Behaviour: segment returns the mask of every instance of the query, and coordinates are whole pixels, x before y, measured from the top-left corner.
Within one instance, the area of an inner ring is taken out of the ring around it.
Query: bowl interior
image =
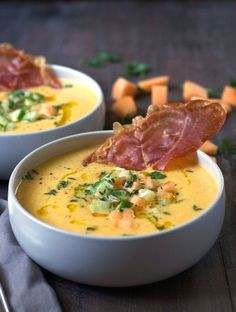
[[[47,144],[37,149],[25,157],[16,167],[11,176],[9,184],[9,198],[13,198],[16,202],[19,209],[23,209],[24,213],[37,221],[45,226],[57,231],[63,232],[70,235],[80,236],[84,234],[70,232],[59,229],[47,224],[37,219],[29,213],[20,205],[15,196],[16,190],[22,176],[28,171],[34,168],[38,165],[48,160],[53,157],[78,149],[87,147],[96,144],[102,144],[107,137],[111,136],[112,131],[99,131],[95,132],[90,132],[82,134],[79,134],[64,138],[55,141]],[[210,209],[214,209],[215,204],[219,201],[224,191],[224,183],[223,176],[218,166],[204,153],[198,150],[198,158],[199,164],[206,168],[213,175],[218,187],[218,193],[214,201],[210,207],[193,219],[183,224],[168,230],[154,234],[131,236],[130,239],[141,237],[146,237],[154,235],[161,235],[167,232],[177,230],[177,229],[190,224],[196,220],[203,217]],[[114,239],[114,237],[104,237],[106,239]],[[99,239],[103,237],[93,236]]]

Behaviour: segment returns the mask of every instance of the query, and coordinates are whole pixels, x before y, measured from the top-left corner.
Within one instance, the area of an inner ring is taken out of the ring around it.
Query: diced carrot
[[[227,104],[229,104],[235,106],[236,106],[236,88],[229,86],[225,86],[223,90],[222,97],[222,101]]]
[[[133,195],[130,199],[130,202],[137,206],[138,206],[142,207],[146,205],[147,201],[145,199],[141,198],[137,195]]]
[[[200,147],[200,150],[204,152],[209,155],[214,155],[216,154],[218,150],[218,146],[216,145],[212,142],[208,140]]]
[[[112,109],[118,117],[126,117],[127,115],[131,116],[135,115],[137,111],[137,107],[133,97],[129,96],[127,96],[118,100],[113,104]]]
[[[155,86],[164,86],[168,85],[169,81],[169,76],[158,76],[160,77],[155,77],[143,80],[140,80],[137,85],[138,85],[139,89],[140,88],[146,92],[151,92],[152,87]]]
[[[42,104],[40,110],[39,109],[39,114],[47,117],[51,117],[57,114],[57,110],[50,104]]]
[[[191,81],[185,81],[183,84],[183,98],[185,101],[189,101],[192,97],[193,96],[201,97],[205,98],[209,98],[208,97],[207,89],[196,83]]]
[[[135,218],[134,213],[132,209],[125,209],[125,210],[121,212],[117,211],[113,211],[109,214],[109,218],[111,222],[112,220],[113,225],[120,228],[136,228],[138,227],[138,223],[135,220]]]
[[[227,113],[229,113],[232,109],[230,105],[226,103],[223,102],[222,99],[212,98],[211,99],[207,99],[207,100],[212,102],[216,102],[220,103]],[[191,99],[192,100],[205,100],[205,98],[196,96],[192,96]]]
[[[129,96],[134,97],[136,93],[137,88],[136,84],[122,77],[119,77],[114,83],[112,89],[112,97],[114,100],[118,100],[124,97]]]
[[[163,105],[167,103],[168,101],[168,87],[166,86],[153,86],[151,90],[151,103],[155,105]]]

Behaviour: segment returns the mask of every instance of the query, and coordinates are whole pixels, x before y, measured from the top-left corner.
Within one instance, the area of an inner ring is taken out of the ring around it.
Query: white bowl
[[[63,154],[75,149],[84,147],[103,142],[105,138],[111,135],[110,131],[100,131],[71,136],[45,145],[32,152],[18,164],[11,176],[9,184],[9,212],[11,225],[16,238],[23,249],[36,263],[48,270],[62,277],[78,282],[93,285],[117,287],[139,285],[158,281],[172,276],[190,267],[202,258],[215,242],[220,232],[224,218],[225,200],[223,176],[218,166],[203,152],[198,151],[199,163],[209,170],[215,178],[219,191],[212,205],[198,216],[185,224],[153,234],[124,237],[102,237],[75,233],[59,229],[45,223],[34,217],[21,206],[15,195],[17,187],[21,178],[27,171],[54,156]]]
[[[89,131],[101,130],[104,126],[105,114],[105,107],[103,94],[101,89],[97,82],[87,75],[79,71],[67,67],[56,65],[52,65],[50,66],[59,78],[65,78],[85,82],[88,86],[97,96],[97,104],[93,110],[82,118],[66,125],[60,127],[42,131],[20,134],[4,134],[0,135],[0,179],[8,179],[16,164],[25,156],[36,148],[54,140],[73,134]]]

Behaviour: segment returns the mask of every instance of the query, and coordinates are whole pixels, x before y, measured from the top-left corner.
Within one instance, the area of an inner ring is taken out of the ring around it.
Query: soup
[[[59,127],[78,120],[86,115],[94,109],[97,103],[97,97],[88,87],[84,82],[80,82],[73,80],[61,79],[62,86],[61,90],[46,86],[40,86],[9,92],[0,92],[0,135],[11,134],[26,133],[51,129]]]
[[[211,174],[203,167],[187,158],[176,161],[167,172],[161,172],[152,170],[138,171],[132,171],[97,163],[92,163],[85,168],[82,164],[82,160],[93,151],[96,147],[74,151],[64,155],[53,158],[27,173],[22,179],[17,190],[17,197],[22,206],[30,213],[44,222],[62,229],[74,232],[97,235],[110,236],[121,236],[145,234],[158,232],[184,223],[194,218],[206,210],[213,201],[218,191],[216,183]]]

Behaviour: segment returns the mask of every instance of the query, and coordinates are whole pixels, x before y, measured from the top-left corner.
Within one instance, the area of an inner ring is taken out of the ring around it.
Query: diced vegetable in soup
[[[52,128],[56,128],[77,120],[83,117],[93,110],[97,102],[97,96],[82,82],[78,82],[73,80],[61,79],[62,87],[63,88],[57,89],[47,86],[42,86],[13,91],[11,92],[0,92],[0,134],[9,134],[26,133],[51,129]]]
[[[207,170],[188,158],[175,161],[167,171],[161,172],[153,170],[135,171],[97,163],[91,163],[85,168],[82,164],[82,160],[93,151],[95,147],[87,149],[77,150],[61,156],[53,158],[25,174],[17,190],[17,197],[23,207],[36,217],[45,222],[61,229],[91,235],[118,236],[124,236],[153,233],[171,228],[184,223],[199,215],[211,205],[217,193],[217,186],[215,180]]]

